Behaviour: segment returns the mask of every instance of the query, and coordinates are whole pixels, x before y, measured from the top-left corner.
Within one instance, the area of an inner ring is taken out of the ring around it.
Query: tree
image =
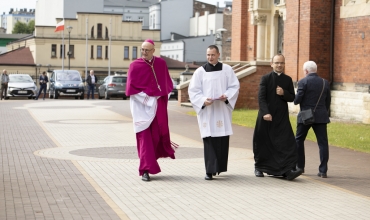
[[[34,32],[35,26],[35,20],[31,20],[28,24],[27,27],[28,25],[28,33],[32,34]]]
[[[18,20],[14,26],[12,33],[15,34],[32,34],[35,28],[35,22],[36,21],[32,20],[27,24],[19,21]]]

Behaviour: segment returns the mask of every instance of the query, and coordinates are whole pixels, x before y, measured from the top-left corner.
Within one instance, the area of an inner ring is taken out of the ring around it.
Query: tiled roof
[[[29,48],[27,47],[23,47],[12,51],[1,54],[0,55],[0,65],[21,65],[26,66],[30,65],[34,66],[35,65],[33,57]]]
[[[198,65],[190,64],[169,58],[165,56],[161,56],[161,58],[165,60],[167,65],[169,69],[185,69],[185,65],[188,65],[188,68],[191,69],[195,69],[199,67]]]

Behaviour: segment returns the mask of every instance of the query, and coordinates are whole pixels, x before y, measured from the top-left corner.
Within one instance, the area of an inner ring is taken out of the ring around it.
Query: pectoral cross
[[[160,84],[159,86],[158,82],[154,68],[154,60],[155,62],[154,58],[155,59],[153,56],[153,64],[152,65],[145,61],[147,60],[143,59],[145,63],[147,63],[151,68],[155,78],[157,85],[158,88],[161,92]]]

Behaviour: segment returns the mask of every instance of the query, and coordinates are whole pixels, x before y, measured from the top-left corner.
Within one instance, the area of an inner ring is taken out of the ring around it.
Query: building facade
[[[9,14],[5,14],[5,11],[1,16],[1,22],[0,24],[2,28],[6,29],[6,33],[8,34],[12,34],[13,29],[15,25],[17,22],[21,22],[27,24],[31,21],[34,20],[35,20],[35,9],[29,9],[29,10],[26,8],[18,10],[14,11],[13,9],[10,9]]]
[[[7,51],[12,51],[26,46],[30,49],[35,65],[41,65],[41,72],[52,69],[74,69],[80,71],[83,77],[87,77],[86,70],[94,69],[97,75],[106,76],[118,71],[127,72],[130,63],[141,56],[140,48],[143,41],[149,38],[154,40],[156,45],[156,51],[155,55],[159,57],[159,52],[161,45],[159,41],[159,31],[155,30],[142,30],[142,23],[135,21],[122,21],[122,15],[116,14],[92,13],[77,13],[76,19],[65,19],[65,31],[54,32],[55,27],[45,26],[35,26],[35,35],[20,39],[7,44]],[[67,26],[73,27],[69,34]],[[63,33],[64,35],[64,48],[63,45]],[[62,20],[57,19],[56,23]]]
[[[370,49],[370,42],[367,37],[370,32],[369,22],[370,18],[370,2],[366,0],[330,0],[326,1],[306,0],[253,0],[249,1],[233,0],[232,35],[232,43],[231,60],[253,61],[267,66],[274,54],[283,53],[286,58],[285,73],[292,77],[293,81],[296,82],[304,77],[302,71],[303,63],[309,60],[315,61],[318,66],[318,74],[330,82],[332,90],[332,104],[330,112],[332,117],[337,117],[370,123],[370,99],[369,95],[370,77],[369,69],[370,65],[367,59]],[[297,111],[297,107],[291,106],[291,110]],[[257,101],[257,97],[249,97]]]

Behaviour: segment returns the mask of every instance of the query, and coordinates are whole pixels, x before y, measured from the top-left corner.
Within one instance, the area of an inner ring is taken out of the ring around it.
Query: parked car
[[[170,98],[176,98],[174,99],[178,100],[178,90],[176,89],[177,83],[176,81],[172,79],[173,85],[173,89],[170,94]]]
[[[7,93],[5,96],[6,100],[7,99],[11,97],[26,97],[30,99],[36,96],[38,90],[36,84],[32,79],[30,75],[26,74],[10,74],[9,77],[8,88]]]
[[[50,78],[49,97],[51,98],[58,99],[59,96],[72,96],[76,99],[81,98],[79,99],[84,99],[84,84],[80,74],[77,70],[54,70]]]
[[[126,87],[127,76],[123,75],[115,75],[113,76],[108,76],[104,79],[103,83],[99,86],[98,91],[98,95],[99,99],[105,98],[106,99],[110,99],[110,97],[117,97],[121,98],[122,97],[125,101],[127,98],[125,93]]]

